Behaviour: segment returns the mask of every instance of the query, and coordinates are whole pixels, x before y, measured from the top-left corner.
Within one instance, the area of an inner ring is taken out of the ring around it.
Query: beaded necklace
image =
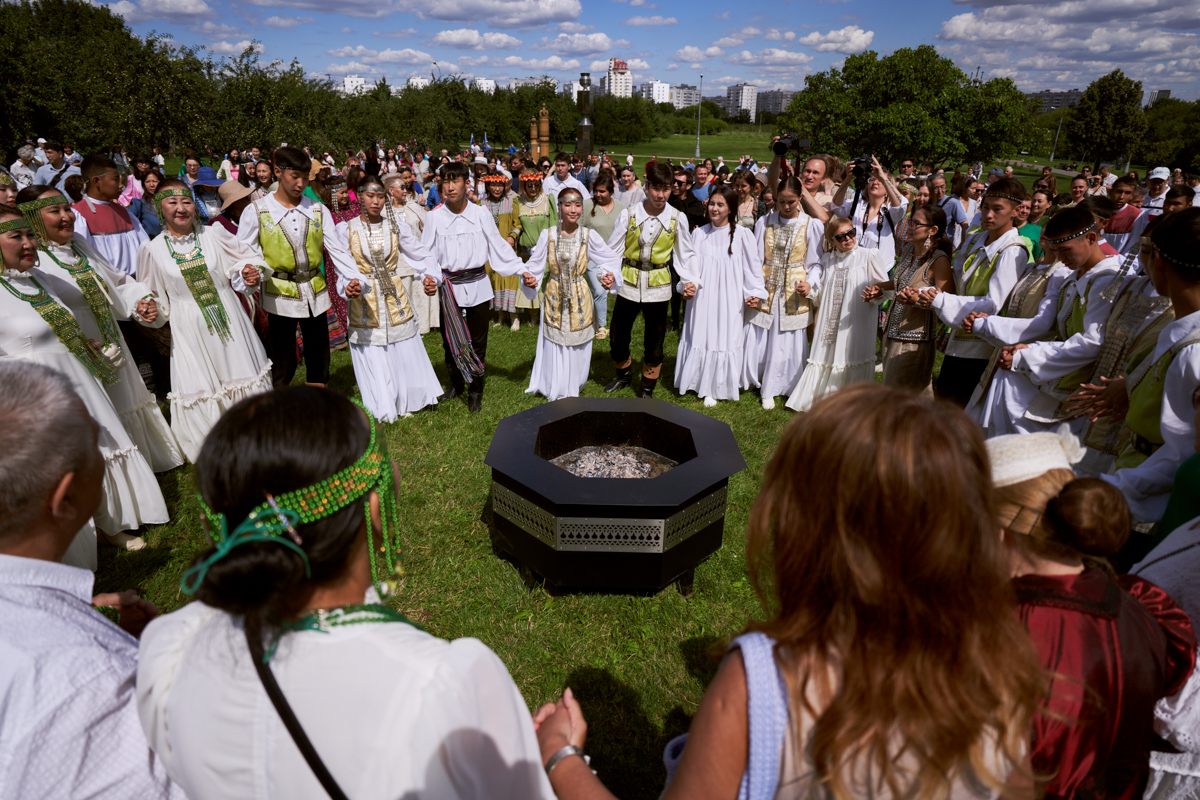
[[[327,633],[335,628],[363,624],[398,622],[408,624],[419,630],[425,630],[400,613],[380,604],[362,603],[331,609],[317,609],[296,620],[285,621],[264,654],[264,663],[270,662],[285,632],[312,631]]]
[[[94,376],[107,385],[116,384],[118,377],[112,363],[95,352],[73,316],[64,306],[54,300],[32,275],[27,278],[38,289],[37,293],[30,295],[20,291],[6,279],[0,277],[0,283],[14,296],[28,303],[52,329],[59,340]]]
[[[386,258],[384,251],[384,239],[391,236],[394,225],[389,225],[391,220],[381,220],[378,232],[373,228],[364,209],[361,218],[364,232],[368,247],[366,255],[380,296],[390,295],[398,301],[396,288],[390,274],[387,269]]]
[[[78,259],[74,265],[65,264],[48,247],[43,250],[60,267],[69,273],[84,297],[99,326],[102,337],[102,347],[119,346],[120,338],[112,315],[110,303],[105,291],[101,284],[101,279],[94,269],[85,255],[72,242],[71,249]]]
[[[195,246],[191,251],[183,254],[176,253],[171,243],[172,236],[168,231],[164,239],[169,253],[175,261],[184,278],[192,297],[200,308],[210,333],[215,333],[221,339],[231,339],[227,315],[208,268],[202,252],[199,234],[195,234]]]

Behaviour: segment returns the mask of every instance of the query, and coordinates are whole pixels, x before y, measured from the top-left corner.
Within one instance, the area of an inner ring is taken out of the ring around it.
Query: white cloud
[[[579,69],[580,63],[577,59],[565,60],[556,55],[543,59],[526,59],[516,55],[503,57],[483,56],[479,58],[464,57],[459,60],[465,67],[472,68],[483,66],[497,68],[515,67],[521,69],[548,72]]]
[[[402,30],[390,31],[379,31],[381,30],[372,31],[372,36],[387,38],[403,39],[407,38],[411,38],[417,35],[418,31],[412,28],[407,28]],[[350,32],[347,28],[341,32]]]
[[[797,38],[794,31],[783,31],[777,28],[773,28],[768,30],[764,36],[764,40],[775,41],[793,41]]]
[[[370,63],[386,63],[416,65],[431,64],[434,60],[431,54],[408,48],[400,50],[386,49],[370,59]],[[441,65],[445,69],[450,69],[444,61]]]
[[[195,23],[200,16],[216,14],[215,10],[203,0],[141,0],[140,4],[136,5],[128,0],[122,0],[117,3],[109,5],[110,10],[124,18],[130,24],[156,19],[162,19],[176,22]]]
[[[563,22],[558,24],[558,29],[565,33],[585,33],[594,30],[594,26],[575,22]]]
[[[825,34],[814,32],[799,39],[797,43],[813,47],[819,52],[835,52],[847,55],[861,52],[867,49],[873,43],[874,31],[865,31],[861,28],[856,26],[848,26],[840,30],[831,31]]]
[[[327,50],[326,54],[336,58],[361,58],[372,57],[378,55],[378,50],[369,49],[362,45],[358,45],[353,47],[346,46],[341,48]]]
[[[664,69],[668,71],[673,71],[679,68],[677,64],[673,63],[669,63]]]
[[[693,63],[689,65],[689,68],[693,70],[698,70],[703,68],[703,65],[700,63]]]
[[[637,58],[627,60],[627,64],[630,69],[636,71],[646,70],[650,69],[649,63],[644,60]]]
[[[697,47],[689,45],[676,51],[672,57],[677,60],[693,62],[701,61],[710,58],[716,58],[725,54],[725,51],[715,45],[703,50]]]
[[[745,40],[735,37],[727,36],[719,39],[713,42],[713,46],[722,48],[729,47],[735,47],[743,45]]]
[[[261,54],[264,50],[264,46],[260,43],[245,40],[235,43],[231,43],[224,41],[219,41],[211,44],[206,48],[214,53],[220,55],[238,56],[249,47],[253,46],[254,52]]]
[[[572,55],[585,56],[598,54],[606,51],[613,47],[615,43],[607,34],[600,32],[592,33],[560,34],[554,38],[543,37],[537,44],[531,45],[532,49],[553,51],[561,55]],[[625,45],[629,44],[626,40]]]
[[[473,22],[486,19],[490,27],[529,29],[552,23],[573,21],[580,15],[582,8],[580,0],[454,0],[391,0],[395,10],[411,13],[423,19],[434,19],[442,21]],[[351,0],[353,2],[366,4],[366,0]],[[315,0],[298,0],[304,3]]]
[[[338,33],[345,34],[353,34],[354,30],[348,27],[343,27],[338,30]]]
[[[305,16],[297,17],[289,15],[276,15],[263,20],[263,23],[271,27],[279,29],[288,30],[295,28],[299,25],[312,23],[315,20],[311,17]]]
[[[630,0],[630,7],[643,7],[647,9],[654,9],[658,7],[656,3],[649,3],[644,0]]]
[[[622,22],[623,25],[636,26],[652,26],[675,25],[679,22],[676,17],[663,17],[659,15],[655,15],[650,17],[636,16],[630,18]]]
[[[491,32],[481,34],[479,30],[464,28],[460,29],[441,31],[430,40],[430,44],[434,46],[461,49],[514,49],[523,46],[523,41],[507,34]]]
[[[608,67],[608,60],[593,60],[589,66],[589,71],[593,73],[602,72],[606,72]]]
[[[326,72],[333,75],[364,74],[371,74],[375,72],[374,67],[358,62],[351,62],[347,64],[330,64],[327,68]]]
[[[236,26],[215,23],[210,20],[206,20],[203,24],[193,27],[192,30],[196,33],[214,39],[235,37],[244,35],[243,31]]]
[[[812,61],[813,57],[805,53],[795,52],[774,48],[769,48],[756,53],[744,50],[725,59],[727,63],[751,66],[763,66],[780,67],[801,66]]]
[[[751,38],[756,36],[763,35],[763,31],[754,27],[744,27],[737,35],[742,38]]]

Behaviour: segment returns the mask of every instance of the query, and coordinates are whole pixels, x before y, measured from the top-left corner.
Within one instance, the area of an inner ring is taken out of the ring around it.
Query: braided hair
[[[733,246],[737,225],[736,217],[739,201],[737,193],[732,187],[724,185],[717,185],[713,187],[707,202],[710,204],[714,196],[720,196],[725,202],[729,210],[729,218],[728,222],[729,232],[729,243],[728,254],[732,255]]]

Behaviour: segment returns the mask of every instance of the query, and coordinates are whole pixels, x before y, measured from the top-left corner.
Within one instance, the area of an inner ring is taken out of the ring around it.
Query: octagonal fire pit
[[[492,468],[492,532],[497,545],[518,560],[524,580],[532,584],[538,574],[558,587],[636,589],[659,589],[679,579],[681,591],[690,595],[695,567],[722,546],[728,479],[746,466],[729,425],[666,401],[647,399],[572,398],[548,403],[501,420],[484,462]]]

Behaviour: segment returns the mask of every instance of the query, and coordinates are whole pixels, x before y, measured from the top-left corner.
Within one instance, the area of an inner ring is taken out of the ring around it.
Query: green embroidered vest
[[[323,274],[323,215],[318,208],[311,224],[306,217],[302,230],[303,243],[293,242],[287,233],[273,221],[271,215],[255,202],[260,225],[259,242],[268,266],[276,273],[263,284],[267,294],[296,298],[301,297],[297,284],[310,282],[314,293],[318,294],[327,287]],[[300,261],[308,266],[298,272],[297,266]],[[304,257],[300,258],[297,248],[301,244]]]
[[[676,228],[678,217],[673,218],[668,226],[661,231],[651,247],[649,261],[642,262],[641,226],[656,218],[648,218],[640,225],[634,225],[632,217],[626,233],[622,267],[622,277],[625,283],[631,286],[638,286],[638,271],[648,271],[648,287],[669,285],[671,281],[670,272],[668,264],[672,255],[676,237]]]
[[[1137,467],[1165,442],[1160,427],[1166,374],[1175,357],[1185,348],[1200,341],[1200,328],[1185,337],[1170,348],[1156,361],[1150,362],[1155,345],[1150,346],[1134,356],[1129,363],[1128,378],[1129,407],[1125,419],[1125,425],[1133,435],[1133,439],[1116,459],[1116,469]]]

